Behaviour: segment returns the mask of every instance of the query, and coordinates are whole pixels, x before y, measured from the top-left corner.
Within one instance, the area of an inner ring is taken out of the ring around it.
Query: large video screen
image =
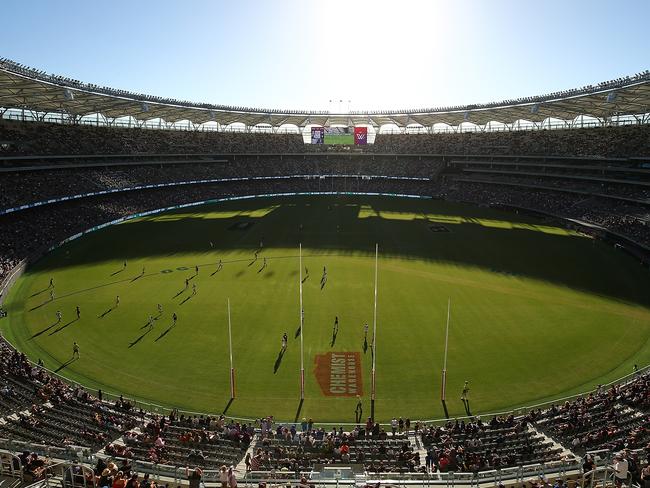
[[[328,128],[325,128],[324,141],[325,144],[343,144],[350,145],[354,144],[354,137],[352,128],[346,127],[332,127]]]
[[[364,126],[358,127],[327,127],[313,126],[311,130],[305,137],[304,142],[311,144],[342,145],[362,145],[371,144],[374,140],[374,138],[369,137],[368,128]]]

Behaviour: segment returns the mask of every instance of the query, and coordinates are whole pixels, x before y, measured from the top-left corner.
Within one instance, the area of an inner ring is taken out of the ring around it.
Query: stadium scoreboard
[[[311,144],[333,144],[356,145],[364,145],[368,144],[368,131],[367,127],[337,127],[333,128],[329,127],[312,127],[310,141]]]

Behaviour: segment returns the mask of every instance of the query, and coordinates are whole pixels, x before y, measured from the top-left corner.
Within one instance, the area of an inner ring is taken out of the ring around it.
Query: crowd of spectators
[[[553,406],[546,411],[531,412],[528,417],[537,427],[560,441],[577,453],[583,453],[588,449],[606,449],[614,451],[630,450],[644,448],[650,455],[650,417],[648,413],[648,397],[650,393],[650,381],[648,375],[643,375],[624,385],[613,385],[608,388],[599,387],[596,392],[572,401],[568,401],[560,406]]]
[[[135,154],[205,154],[220,155],[253,153],[282,154],[321,152],[326,146],[304,144],[301,134],[200,131],[174,131],[150,129],[105,127],[66,124],[6,121],[0,120],[0,156]],[[425,134],[377,134],[374,143],[364,147],[354,146],[354,153],[359,151],[382,154],[485,155],[526,155],[611,157],[622,158],[650,155],[650,124],[635,125],[592,128],[519,131],[469,132]],[[341,152],[349,154],[351,146],[341,145]]]
[[[8,156],[39,155],[149,154],[153,153],[166,154],[194,153],[213,154],[256,153],[291,153],[302,152],[304,145],[302,138],[299,134],[277,134],[237,132],[195,131],[175,131],[133,128],[122,128],[34,122],[26,123],[4,120],[0,120],[0,155]]]
[[[450,421],[444,426],[430,426],[422,431],[422,440],[427,449],[426,465],[429,472],[445,472],[449,471],[472,472],[534,462],[547,462],[561,459],[561,449],[554,448],[551,442],[546,441],[539,435],[529,431],[527,418],[516,418],[511,415],[507,417],[493,417],[487,424],[479,418],[468,421]]]
[[[504,185],[498,181],[482,180],[484,181],[458,179],[439,186],[434,193],[441,198],[483,205],[517,207],[542,212],[562,218],[568,218],[596,225],[624,236],[647,247],[650,246],[650,209],[647,205],[589,195],[563,192],[558,189],[523,187]]]
[[[105,190],[116,190],[144,185],[176,183],[186,181],[229,178],[264,177],[299,175],[340,175],[395,176],[427,178],[434,178],[442,171],[443,163],[439,161],[408,158],[397,160],[388,157],[344,159],[340,158],[322,158],[286,157],[239,157],[226,163],[200,163],[110,166],[101,168],[83,167],[68,169],[0,172],[0,186],[8,190],[0,194],[0,210],[50,199]]]
[[[168,417],[155,415],[139,430],[125,432],[122,437],[123,443],[109,444],[105,447],[105,452],[114,457],[145,460],[153,463],[171,465],[181,465],[188,464],[204,468],[215,469],[224,464],[236,465],[242,457],[254,434],[253,425],[225,419],[222,415],[218,417],[200,416],[185,417],[173,411]]]
[[[406,432],[387,433],[380,425],[369,418],[365,425],[359,425],[348,431],[334,427],[330,430],[314,427],[313,422],[303,419],[302,424],[281,424],[273,425],[271,417],[260,421],[260,441],[256,450],[250,461],[250,469],[254,471],[263,470],[273,470],[281,472],[295,472],[308,471],[318,464],[356,464],[363,465],[365,471],[374,473],[389,472],[424,472],[419,455],[410,443]]]
[[[650,125],[636,125],[630,126],[572,129],[494,132],[476,132],[433,134],[378,134],[373,145],[367,146],[367,150],[378,153],[467,155],[528,155],[561,156],[634,157],[650,155]]]
[[[530,176],[513,173],[496,175],[484,173],[463,172],[462,176],[456,177],[458,179],[499,184],[529,186],[574,193],[578,193],[601,196],[605,195],[622,200],[628,199],[650,204],[650,188],[632,183],[613,183],[584,180],[570,179],[549,176],[543,177]]]

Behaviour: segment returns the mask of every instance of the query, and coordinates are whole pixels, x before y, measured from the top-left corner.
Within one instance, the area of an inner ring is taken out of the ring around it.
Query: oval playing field
[[[29,269],[10,291],[7,304],[9,316],[0,322],[4,336],[33,359],[86,386],[166,406],[245,417],[270,415],[292,421],[297,415],[319,421],[354,422],[358,394],[362,398],[363,418],[370,414],[375,244],[379,243],[376,355],[377,387],[376,417],[383,421],[395,416],[426,419],[443,417],[440,390],[447,302],[451,299],[447,399],[449,415],[465,414],[460,395],[464,381],[469,380],[469,405],[472,413],[496,411],[577,393],[631,372],[633,364],[646,365],[650,358],[650,276],[633,258],[602,243],[533,218],[495,210],[438,201],[358,196],[316,196],[254,199],[199,206],[137,219],[92,233],[55,250]],[[299,281],[303,273],[305,398],[299,413],[300,378]],[[236,372],[236,399],[230,403],[227,298],[231,304],[233,359]],[[80,344],[80,359],[72,360],[72,342]],[[298,243],[303,247],[302,271],[298,259]],[[286,352],[282,352],[282,334],[288,334]]]

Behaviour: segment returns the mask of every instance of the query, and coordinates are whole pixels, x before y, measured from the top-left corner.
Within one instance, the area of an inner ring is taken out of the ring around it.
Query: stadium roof
[[[636,75],[575,89],[543,95],[485,104],[423,109],[369,111],[355,111],[347,113],[333,113],[325,111],[262,109],[188,102],[142,94],[89,84],[61,76],[50,75],[0,57],[0,107],[24,109],[39,113],[63,113],[79,117],[98,113],[110,119],[130,116],[139,121],[161,119],[169,123],[188,120],[195,124],[214,122],[224,125],[240,123],[250,126],[266,124],[276,127],[286,124],[302,127],[312,124],[325,126],[342,125],[348,126],[367,125],[377,127],[392,124],[402,127],[417,125],[428,127],[441,123],[456,126],[467,121],[481,126],[491,122],[510,124],[523,120],[540,123],[549,118],[571,120],[582,115],[591,116],[601,119],[614,116],[644,116],[650,112],[650,72],[646,70]]]

